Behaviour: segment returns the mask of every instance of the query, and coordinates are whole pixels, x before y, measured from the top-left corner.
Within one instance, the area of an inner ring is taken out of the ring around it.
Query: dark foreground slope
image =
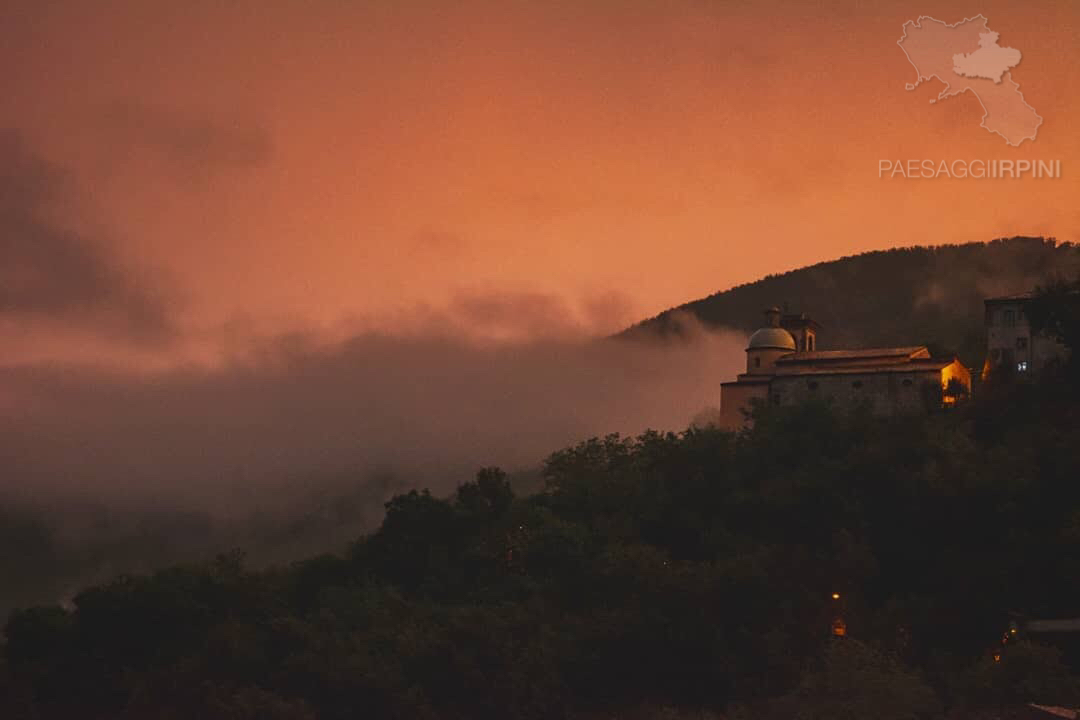
[[[611,718],[616,717],[881,718],[999,717],[998,711],[1029,700],[1052,704],[1080,702],[1068,655],[1018,634],[1002,649],[1000,639],[1014,617],[1073,617],[1080,606],[1080,382],[1067,372],[1034,385],[989,384],[975,401],[948,412],[887,420],[841,415],[819,406],[772,410],[741,436],[712,430],[598,439],[553,454],[545,465],[546,491],[517,497],[500,471],[486,470],[446,500],[413,491],[390,501],[382,527],[342,552],[267,571],[248,571],[238,556],[116,580],[78,593],[71,608],[41,607],[15,613],[8,623],[0,677],[0,717],[71,718]],[[831,641],[828,628],[838,614],[847,622],[847,638]],[[681,713],[636,714],[641,707],[678,706]]]
[[[1075,276],[1080,268],[1080,247],[1038,238],[1011,238],[984,243],[906,248],[864,253],[765,278],[668,310],[627,330],[625,334],[678,332],[680,313],[690,313],[709,326],[724,326],[749,332],[761,325],[761,309],[784,302],[793,311],[806,312],[825,326],[819,338],[821,348],[890,346],[927,344],[936,349],[959,353],[965,363],[976,368],[982,362],[985,343],[982,299],[987,296],[1026,291],[1053,275]]]

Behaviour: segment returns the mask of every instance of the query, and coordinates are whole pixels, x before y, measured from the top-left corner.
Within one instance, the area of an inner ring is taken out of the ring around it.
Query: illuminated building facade
[[[947,406],[970,393],[971,379],[969,370],[955,357],[933,358],[925,346],[844,350],[817,350],[817,336],[820,326],[805,315],[784,315],[775,307],[766,311],[767,325],[751,335],[746,349],[747,371],[721,386],[721,418],[726,427],[738,427],[745,424],[748,412],[755,403],[783,406],[818,400],[845,408],[864,406],[877,415],[924,411],[931,407]]]

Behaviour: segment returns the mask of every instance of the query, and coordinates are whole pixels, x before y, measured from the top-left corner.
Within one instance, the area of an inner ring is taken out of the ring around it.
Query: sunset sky
[[[8,360],[71,355],[70,339],[88,355],[118,348],[171,359],[197,346],[210,353],[241,336],[302,332],[332,336],[370,328],[411,332],[446,323],[496,336],[608,331],[681,302],[779,271],[869,249],[1037,234],[1080,240],[1080,135],[1076,134],[1080,6],[1071,0],[1029,3],[793,2],[413,2],[154,2],[10,2],[0,14],[3,212],[53,233],[31,250],[7,240],[5,265],[21,265],[23,294],[0,314]],[[904,23],[925,13],[952,23],[981,12],[1005,45],[1024,53],[1012,76],[1044,120],[1037,139],[1014,149],[978,126],[983,111],[971,94],[929,105],[941,86],[934,81],[905,92],[916,73],[897,44]],[[1040,181],[880,180],[879,159],[1061,158],[1064,178]]]

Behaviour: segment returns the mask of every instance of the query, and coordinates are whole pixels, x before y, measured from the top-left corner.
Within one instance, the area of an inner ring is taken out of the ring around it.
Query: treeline
[[[223,549],[243,546],[247,563],[260,567],[301,559],[330,548],[339,548],[361,533],[378,526],[383,514],[383,501],[392,491],[410,487],[404,476],[376,473],[340,477],[323,474],[305,475],[294,484],[265,482],[247,504],[221,501],[217,506],[243,507],[228,514],[207,511],[208,502],[185,506],[173,497],[152,505],[146,503],[123,505],[120,492],[102,498],[75,499],[59,496],[32,500],[0,494],[0,618],[6,618],[11,609],[62,599],[86,585],[101,582],[121,573],[145,573],[161,567],[209,557]]]
[[[240,554],[111,581],[78,593],[70,607],[37,607],[14,612],[6,624],[0,682],[0,718],[600,718],[671,717],[887,719],[1000,717],[1025,702],[1080,705],[1076,646],[1047,646],[1024,634],[1023,619],[1075,617],[1080,599],[1080,374],[1072,364],[1028,383],[1004,375],[959,408],[938,413],[885,419],[813,405],[762,410],[751,430],[736,434],[705,428],[627,438],[596,438],[553,454],[544,465],[544,491],[517,497],[501,470],[486,468],[447,499],[413,491],[390,500],[382,526],[347,549],[271,570],[248,571]],[[1032,315],[1076,347],[1080,323],[1074,293],[1061,292]],[[847,628],[844,638],[830,636],[838,617]]]
[[[991,655],[1015,612],[1037,617],[1069,617],[1080,607],[1080,437],[1076,388],[1061,378],[1038,385],[1005,384],[955,412],[882,421],[813,406],[760,415],[754,429],[738,436],[709,429],[594,439],[552,455],[545,466],[546,491],[516,498],[502,473],[488,468],[446,500],[416,491],[392,499],[381,528],[340,555],[325,555],[272,571],[246,572],[239,555],[110,582],[79,593],[71,608],[41,607],[15,612],[7,623],[3,688],[8,718],[555,717],[656,705],[782,717],[795,706],[808,717],[856,717],[835,711],[881,704],[874,717],[938,717],[945,709],[991,707],[1023,701],[1077,702],[1073,678],[1053,651],[1014,642],[994,664]],[[829,640],[838,592],[848,637]]]
[[[956,353],[970,367],[980,368],[985,355],[984,297],[1028,291],[1051,276],[1074,277],[1080,269],[1080,247],[1037,237],[1018,237],[983,243],[902,248],[864,253],[771,276],[671,309],[626,331],[628,335],[643,333],[671,334],[680,332],[682,313],[689,313],[707,326],[734,328],[748,333],[762,325],[762,309],[783,302],[791,311],[805,312],[825,326],[818,339],[822,348],[869,347],[927,344],[940,353]]]

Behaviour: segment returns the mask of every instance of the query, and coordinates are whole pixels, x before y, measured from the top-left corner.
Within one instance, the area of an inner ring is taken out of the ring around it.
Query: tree
[[[905,668],[893,657],[850,638],[831,641],[819,660],[808,669],[796,690],[788,696],[772,703],[749,715],[762,720],[841,720],[926,720],[943,717],[941,703],[934,692],[917,673]]]
[[[1022,641],[1005,647],[996,658],[985,657],[962,676],[959,694],[964,704],[972,708],[991,708],[1002,709],[1033,702],[1046,705],[1080,706],[1080,682],[1063,663],[1060,650],[1046,645]]]
[[[505,472],[495,466],[478,470],[475,481],[462,484],[457,490],[456,505],[472,516],[490,519],[505,514],[515,498]]]
[[[1069,365],[1073,368],[1080,367],[1080,276],[1073,280],[1056,278],[1038,287],[1028,305],[1026,310],[1033,332],[1043,332],[1058,340],[1070,351]]]

